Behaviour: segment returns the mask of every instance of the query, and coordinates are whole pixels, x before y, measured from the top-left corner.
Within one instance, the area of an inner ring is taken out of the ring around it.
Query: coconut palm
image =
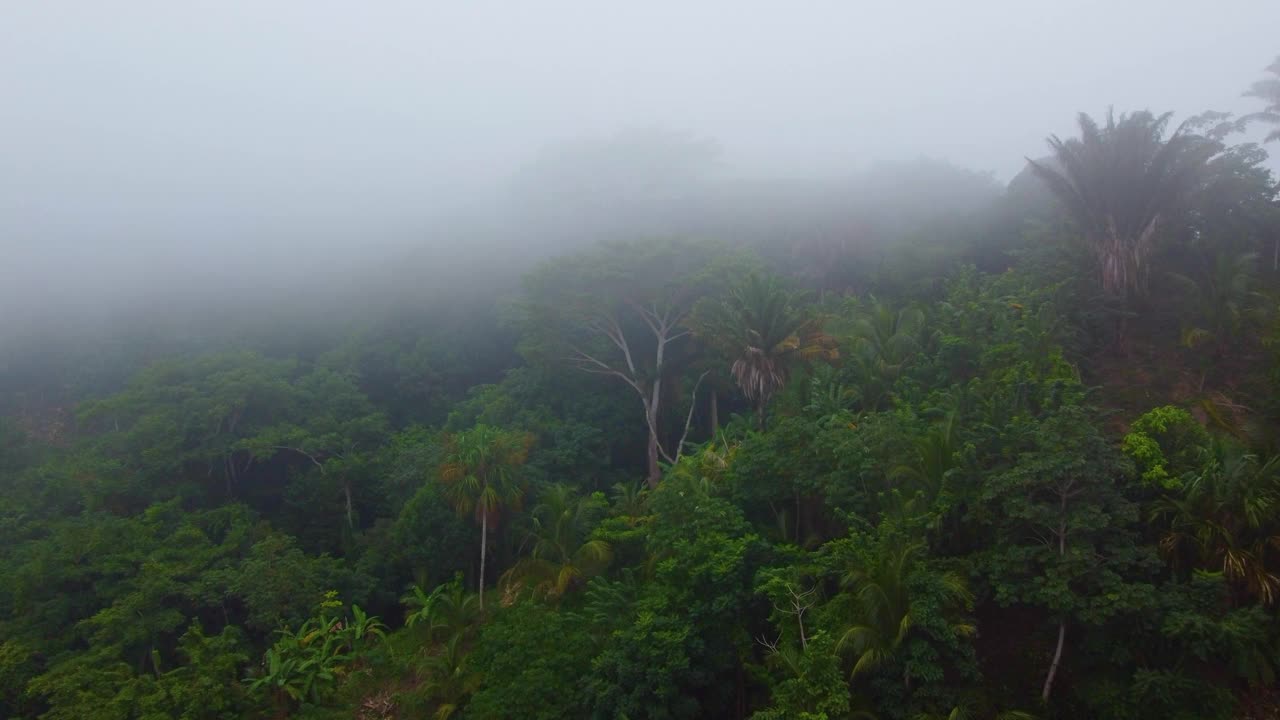
[[[1033,172],[1047,185],[1078,224],[1085,243],[1098,264],[1104,293],[1124,299],[1145,293],[1149,259],[1159,227],[1169,220],[1177,205],[1201,183],[1208,160],[1221,149],[1221,144],[1189,131],[1185,125],[1164,137],[1172,113],[1157,115],[1144,111],[1118,116],[1109,110],[1103,126],[1086,114],[1079,114],[1080,137],[1064,140],[1052,135],[1047,142],[1054,153],[1048,161],[1028,161]]]
[[[765,411],[772,396],[786,384],[796,362],[819,358],[834,359],[837,354],[829,337],[822,333],[818,320],[798,309],[796,294],[786,289],[776,277],[751,273],[729,288],[726,297],[700,305],[691,322],[695,333],[721,349],[732,361],[730,372],[736,384],[754,408],[759,428],[765,428]]]
[[[851,559],[840,577],[840,584],[848,593],[843,599],[850,621],[838,639],[836,647],[838,652],[854,657],[853,676],[861,675],[878,667],[895,656],[916,627],[920,612],[926,611],[913,589],[916,582],[932,584],[946,605],[939,610],[950,613],[958,609],[971,607],[972,595],[964,578],[957,573],[933,571],[922,562],[923,544],[888,541],[872,554]],[[959,637],[975,633],[975,627],[967,622],[952,620],[950,630]],[[908,685],[910,677],[903,677]]]
[[[487,538],[491,521],[495,521],[504,507],[518,506],[523,496],[521,469],[527,459],[533,436],[526,433],[503,430],[485,425],[477,425],[474,429],[447,437],[443,461],[439,468],[439,477],[444,484],[446,494],[460,514],[473,513],[481,526],[481,540],[478,603],[482,611],[487,549]]]
[[[612,559],[612,548],[607,541],[588,537],[590,532],[607,510],[602,500],[582,496],[565,484],[554,484],[543,491],[536,506],[531,511],[527,541],[531,548],[529,555],[516,563],[504,576],[504,583],[526,585],[536,595],[556,599],[604,569]]]

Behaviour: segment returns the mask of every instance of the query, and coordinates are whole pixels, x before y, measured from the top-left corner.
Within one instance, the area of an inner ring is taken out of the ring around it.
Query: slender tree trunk
[[[736,719],[741,720],[746,717],[746,706],[745,675],[741,659],[738,660],[736,671]]]
[[[795,533],[797,546],[801,546],[801,496],[798,490],[795,493],[795,502],[796,506],[795,519]]]
[[[710,420],[713,440],[718,435],[719,429],[718,394],[713,387],[710,396]]]
[[[1052,687],[1060,662],[1064,647],[1065,633],[1065,619],[1059,622],[1057,645],[1042,691],[1042,700],[1047,703]],[[1067,495],[1065,491],[1060,494],[1060,521],[1057,529],[1058,549],[1059,557],[1065,557],[1065,543],[1067,531],[1066,517]]]
[[[766,430],[766,421],[765,404],[763,400],[757,402],[756,411],[758,429],[762,432]]]
[[[1059,666],[1064,646],[1065,632],[1065,621],[1059,623],[1057,645],[1042,691],[1042,700],[1047,702],[1049,698],[1054,680]]]
[[[485,582],[485,568],[487,548],[487,512],[482,512],[482,537],[480,557],[480,572],[478,588],[479,602],[480,609],[483,610],[483,597]]]
[[[346,518],[350,529],[354,529],[352,492],[349,479],[343,479],[343,485],[345,500]]]

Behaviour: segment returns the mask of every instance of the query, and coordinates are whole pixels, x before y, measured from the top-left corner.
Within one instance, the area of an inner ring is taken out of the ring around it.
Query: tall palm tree
[[[443,461],[438,471],[447,496],[460,514],[474,513],[481,526],[480,574],[478,585],[479,606],[482,610],[487,548],[487,537],[491,519],[496,520],[501,509],[508,506],[517,506],[523,496],[521,469],[527,459],[533,437],[527,433],[504,430],[485,425],[477,425],[474,429],[447,437]]]
[[[731,372],[733,379],[755,410],[759,428],[765,428],[765,411],[772,396],[785,385],[795,364],[800,361],[818,358],[834,359],[837,355],[833,342],[821,330],[819,321],[799,309],[796,295],[784,287],[779,278],[752,273],[730,287],[724,298],[700,305],[691,322],[695,333],[717,346],[732,359]]]
[[[1103,291],[1122,300],[1145,293],[1148,261],[1161,223],[1168,221],[1179,202],[1199,185],[1209,159],[1221,149],[1221,145],[1181,126],[1165,139],[1165,131],[1172,114],[1155,115],[1145,111],[1118,116],[1109,110],[1103,126],[1083,112],[1079,116],[1080,137],[1064,140],[1052,135],[1047,142],[1054,153],[1049,161],[1028,161],[1032,170],[1060,200],[1083,232],[1083,239],[1099,266]]]
[[[1264,110],[1249,114],[1241,118],[1242,125],[1254,120],[1259,120],[1272,125],[1280,126],[1280,58],[1278,56],[1275,61],[1265,69],[1271,76],[1254,82],[1244,96],[1262,99],[1266,104]],[[1264,142],[1280,141],[1280,127],[1278,127],[1265,137]]]
[[[557,483],[545,489],[530,514],[531,526],[527,537],[531,547],[530,554],[516,563],[504,576],[505,583],[522,583],[528,585],[535,594],[550,598],[559,598],[579,583],[603,570],[612,559],[612,548],[607,541],[589,537],[590,532],[606,509],[602,501],[582,496],[566,485]]]
[[[849,592],[845,599],[849,607],[850,622],[837,641],[837,652],[852,654],[855,659],[852,675],[856,676],[875,669],[896,655],[915,627],[917,616],[921,609],[912,589],[912,583],[917,573],[927,573],[923,578],[933,585],[946,604],[944,612],[971,607],[972,595],[964,578],[953,572],[936,572],[925,566],[920,556],[924,545],[917,543],[891,542],[883,545],[873,555],[855,560],[846,567],[840,579],[841,586]],[[975,633],[974,626],[964,621],[953,621],[950,628],[958,637]],[[909,685],[910,677],[903,679]]]

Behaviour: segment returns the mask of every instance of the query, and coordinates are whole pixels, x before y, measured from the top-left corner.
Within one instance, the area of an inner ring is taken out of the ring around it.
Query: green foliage
[[[853,677],[875,671],[891,661],[901,661],[913,637],[919,634],[934,635],[933,641],[948,642],[976,634],[976,628],[959,614],[972,609],[973,597],[963,576],[956,573],[926,568],[920,558],[922,547],[891,536],[873,540],[856,535],[848,540],[835,541],[828,548],[843,591],[825,610],[842,624],[835,651],[851,658]],[[935,683],[943,678],[940,670],[907,661],[904,672],[905,683],[910,684],[913,678]]]
[[[752,720],[776,720],[834,718],[850,717],[850,692],[846,675],[840,666],[840,661],[830,637],[825,633],[819,631],[807,640],[806,646],[800,650],[791,644],[770,655],[770,663],[779,677],[771,687],[772,706],[751,715]]]
[[[1273,558],[1280,531],[1280,458],[1261,459],[1228,441],[1218,440],[1199,452],[1199,468],[1184,473],[1182,485],[1153,503],[1153,515],[1162,529],[1160,548],[1175,569],[1184,574],[1193,569],[1205,569],[1219,572],[1246,594],[1268,605],[1274,604],[1280,589],[1280,578]]]
[[[1134,460],[1145,483],[1171,490],[1182,486],[1184,474],[1196,467],[1200,455],[1209,445],[1209,434],[1186,410],[1172,406],[1160,406],[1149,411],[1135,420],[1122,442],[1122,450]]]
[[[516,562],[504,576],[509,591],[527,587],[535,596],[557,599],[581,585],[592,576],[602,572],[613,558],[612,548],[607,540],[588,536],[604,514],[607,506],[602,493],[580,498],[568,485],[556,484],[543,489],[529,515],[529,528],[523,545],[528,547],[529,555]]]
[[[385,635],[385,624],[367,614],[357,605],[352,605],[350,618],[344,619],[335,612],[342,607],[335,591],[328,591],[312,616],[295,629],[285,628],[278,631],[279,639],[266,652],[258,672],[247,680],[251,692],[268,696],[276,707],[294,707],[305,702],[319,704],[331,698],[337,684],[360,660],[360,654]]]
[[[590,677],[597,643],[591,632],[590,623],[576,613],[556,610],[534,603],[521,603],[500,611],[481,633],[477,650],[470,659],[471,667],[482,679],[480,687],[467,705],[466,717],[498,720],[511,717],[552,720],[556,718],[591,716],[591,699],[583,679]]]
[[[468,592],[463,588],[460,575],[449,583],[438,586],[428,594],[415,584],[401,601],[406,607],[405,625],[409,628],[422,627],[421,634],[428,643],[442,639],[451,640],[456,637],[466,637],[474,631],[482,616],[477,594]]]
[[[988,178],[942,173],[987,209],[964,216],[930,206],[937,171],[895,174],[918,195],[864,243],[777,235],[778,221],[747,213],[734,224],[771,262],[757,262],[743,246],[681,239],[603,244],[546,263],[527,277],[507,325],[497,324],[498,292],[484,282],[439,305],[372,309],[285,331],[273,319],[240,339],[144,344],[82,378],[1,367],[0,442],[0,716],[26,719],[483,718],[1027,719],[1026,707],[1047,718],[1263,717],[1277,681],[1280,505],[1274,393],[1280,358],[1255,330],[1272,320],[1277,187],[1256,145],[1223,146],[1230,118],[1209,115],[1166,137],[1166,117],[1142,113],[1081,125],[1081,139],[1054,144],[1059,164],[1039,171],[1069,208],[1072,228],[1030,172],[1000,197]],[[883,195],[866,186],[847,202],[874,206]],[[832,215],[833,227],[865,227],[865,221]]]

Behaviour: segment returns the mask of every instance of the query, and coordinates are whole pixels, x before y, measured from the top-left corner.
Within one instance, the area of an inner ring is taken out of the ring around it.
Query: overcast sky
[[[1246,111],[1256,106],[1239,95],[1280,51],[1280,1],[1261,0],[1209,3],[1184,0],[831,2],[420,0],[413,2],[232,1],[84,2],[0,0],[0,282],[29,278],[92,248],[127,243],[165,253],[222,254],[233,244],[339,234],[405,232],[436,211],[495,186],[549,142],[639,127],[682,129],[718,140],[730,165],[753,172],[826,173],[897,158],[936,157],[1009,179],[1052,132],[1071,134],[1075,112],[1150,108],[1190,114],[1209,109]]]

